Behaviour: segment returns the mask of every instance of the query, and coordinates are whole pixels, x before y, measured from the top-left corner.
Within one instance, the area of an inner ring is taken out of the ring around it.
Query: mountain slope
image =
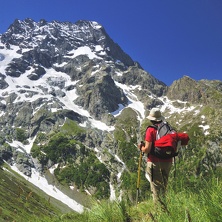
[[[63,206],[61,202],[58,201],[47,195],[39,189],[34,186],[15,173],[11,170],[6,168],[0,168],[0,175],[1,181],[0,179],[1,202],[1,213],[0,215],[1,221],[31,221],[29,220],[38,221],[45,221],[46,218],[53,218],[58,219],[61,214],[68,212],[67,205]]]

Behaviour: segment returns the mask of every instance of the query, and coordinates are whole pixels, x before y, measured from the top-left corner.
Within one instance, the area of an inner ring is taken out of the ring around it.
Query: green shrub
[[[109,185],[110,173],[104,164],[100,162],[92,151],[82,149],[85,154],[86,152],[86,155],[81,157],[79,164],[68,164],[65,168],[63,167],[58,167],[54,172],[55,175],[59,182],[64,185],[75,183],[75,184],[78,188],[79,189],[83,191],[91,187],[96,189],[95,190],[94,196],[99,199],[106,198],[108,198],[110,194],[110,189]]]
[[[76,151],[76,145],[75,145],[77,142],[73,140],[69,140],[71,139],[66,135],[62,133],[58,133],[51,137],[49,143],[43,147],[43,150],[47,155],[49,159],[56,163],[59,160],[67,161],[70,156],[70,158],[75,155]]]
[[[74,121],[73,120],[67,119],[63,126],[61,127],[60,131],[66,134],[70,135],[74,135],[78,136],[85,132],[85,130],[81,127]]]
[[[27,136],[25,130],[20,128],[16,128],[16,139],[21,142],[24,142],[27,138]]]

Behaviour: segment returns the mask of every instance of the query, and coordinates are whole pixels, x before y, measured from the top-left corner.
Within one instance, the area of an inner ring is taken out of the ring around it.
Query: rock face
[[[135,139],[139,134],[140,128],[149,110],[155,106],[159,106],[167,118],[173,122],[177,127],[195,134],[208,135],[207,126],[211,128],[215,134],[207,140],[205,144],[213,144],[214,150],[218,157],[212,161],[215,167],[222,159],[219,154],[221,138],[221,129],[216,128],[214,123],[221,123],[221,105],[222,83],[218,81],[210,81],[206,80],[196,81],[187,76],[177,80],[169,87],[146,71],[128,55],[112,40],[101,25],[96,22],[88,21],[79,21],[75,23],[54,21],[50,22],[43,20],[36,22],[31,19],[15,20],[8,30],[0,36],[0,162],[6,161],[11,164],[16,164],[19,170],[27,176],[31,176],[31,169],[35,168],[41,171],[57,163],[50,158],[51,153],[44,153],[51,148],[48,144],[53,136],[63,133],[75,144],[76,149],[69,152],[77,164],[85,164],[81,155],[90,155],[78,144],[83,144],[88,149],[95,152],[97,157],[106,167],[111,174],[110,180],[119,186],[121,181],[117,175],[126,169],[125,163],[118,158],[119,154],[123,160],[125,153],[120,148],[124,138],[128,144],[135,143]],[[74,149],[64,138],[69,150]],[[60,165],[66,164],[66,160],[59,159]],[[93,191],[95,187],[92,184],[87,186]],[[211,139],[216,135],[218,140],[212,142]],[[60,146],[56,143],[55,150]],[[104,183],[109,184],[106,178]],[[209,160],[204,159],[204,163]]]
[[[200,104],[204,105],[213,104],[219,106],[220,106],[222,100],[220,96],[221,90],[221,81],[210,81],[206,80],[196,81],[187,76],[184,76],[184,77],[178,80],[174,81],[172,85],[169,88],[166,95],[167,95],[169,99],[174,100],[188,101],[194,104]],[[215,97],[214,101],[211,97]]]
[[[1,90],[8,86],[4,79],[8,76],[17,78],[25,76],[30,80],[37,81],[44,76],[49,69],[64,73],[70,76],[72,81],[79,81],[75,83],[77,92],[81,96],[76,100],[77,104],[88,110],[95,118],[100,119],[104,112],[113,112],[118,108],[118,104],[127,105],[127,100],[119,88],[115,84],[115,80],[123,84],[134,85],[142,85],[147,89],[161,96],[166,88],[166,86],[149,74],[145,72],[115,43],[110,38],[102,26],[95,22],[85,21],[79,21],[74,24],[70,23],[53,22],[49,23],[43,20],[37,23],[30,19],[26,19],[23,21],[17,20],[9,27],[8,31],[1,36],[2,47],[9,48],[10,51],[15,45],[17,48],[17,58],[13,58],[6,66],[3,74],[1,74]],[[66,80],[59,77],[56,79],[51,77],[46,79],[52,89],[48,92],[55,96],[64,97],[67,92],[62,91]],[[60,90],[55,90],[56,84],[61,84],[57,85]],[[36,87],[42,87],[35,82]],[[144,72],[143,77],[141,77],[141,72]],[[4,60],[4,54],[2,54],[2,60]],[[48,90],[44,88],[42,90]]]

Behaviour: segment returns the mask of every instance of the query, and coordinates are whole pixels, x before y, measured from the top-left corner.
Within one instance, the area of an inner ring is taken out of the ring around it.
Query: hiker
[[[147,167],[146,172],[148,173],[151,190],[153,197],[153,199],[155,203],[160,202],[162,202],[161,199],[164,198],[168,181],[168,179],[170,171],[172,164],[172,158],[162,159],[157,157],[150,152],[154,148],[154,144],[156,140],[156,136],[157,130],[155,127],[148,127],[145,134],[145,144],[138,144],[138,147],[142,152],[147,154]],[[157,108],[152,108],[147,118],[150,120],[153,126],[157,126],[165,119],[161,114],[160,110]]]

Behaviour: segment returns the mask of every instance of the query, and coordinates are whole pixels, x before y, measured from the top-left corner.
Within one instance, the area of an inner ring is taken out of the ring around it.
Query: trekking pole
[[[140,148],[140,153],[138,165],[138,170],[137,185],[136,200],[136,205],[138,203],[139,191],[140,184],[140,180],[141,166],[143,153],[141,149]],[[141,141],[141,146],[144,145],[143,141],[142,143]]]

